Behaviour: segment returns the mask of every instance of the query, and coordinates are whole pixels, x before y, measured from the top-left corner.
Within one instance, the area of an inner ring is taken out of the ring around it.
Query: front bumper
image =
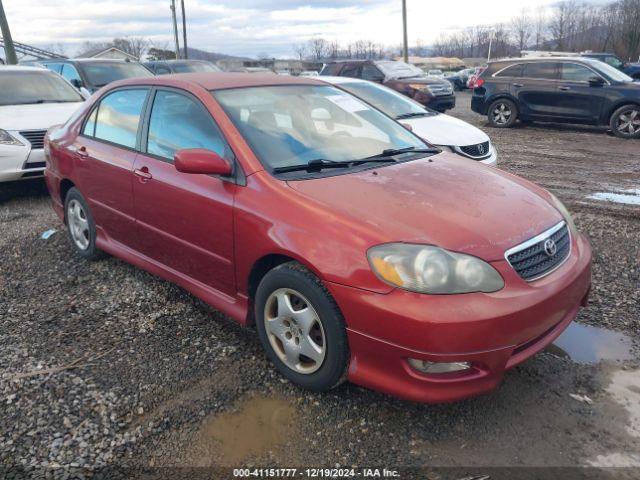
[[[412,99],[432,109],[442,112],[455,108],[456,103],[456,99],[455,94],[439,96],[434,96],[428,93],[421,91],[417,91]]]
[[[351,355],[348,377],[354,383],[410,400],[431,403],[455,401],[488,392],[499,384],[505,371],[524,361],[553,342],[575,317],[581,305],[586,304],[591,282],[591,249],[586,239],[580,235],[572,239],[572,254],[560,269],[532,283],[522,280],[505,260],[492,263],[504,278],[506,288],[491,294],[439,295],[422,295],[397,289],[384,295],[335,284],[328,286],[346,318]],[[472,362],[471,370],[449,374],[427,375],[413,370],[407,363],[408,358],[437,362]]]
[[[33,149],[29,146],[0,145],[0,182],[4,182],[32,178],[42,177],[45,166],[45,160],[44,149]]]

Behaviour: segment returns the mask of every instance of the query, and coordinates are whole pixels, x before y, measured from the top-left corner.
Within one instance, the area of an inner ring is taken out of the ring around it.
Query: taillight
[[[479,88],[483,86],[485,82],[484,79],[480,78],[479,78],[475,80],[474,84],[474,88]]]

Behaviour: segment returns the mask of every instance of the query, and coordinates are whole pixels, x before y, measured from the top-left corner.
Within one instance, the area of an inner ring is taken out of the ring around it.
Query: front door
[[[562,62],[560,81],[558,88],[561,93],[558,98],[558,102],[559,114],[564,117],[569,121],[573,120],[578,122],[593,123],[598,122],[606,93],[606,88],[607,82],[603,79],[602,85],[590,85],[589,80],[600,75],[584,65],[568,62]]]
[[[189,174],[178,172],[173,165],[174,154],[181,149],[200,148],[211,150],[228,159],[233,160],[232,152],[210,114],[198,99],[182,91],[171,89],[157,89],[155,93],[143,138],[142,153],[135,159],[133,185],[138,244],[136,249],[149,258],[176,272],[229,295],[235,294],[235,278],[233,266],[233,206],[236,184],[231,180],[203,174]]]
[[[559,64],[556,62],[532,62],[525,65],[522,79],[517,79],[512,85],[520,110],[521,115],[540,119],[551,119],[558,116],[558,111],[557,104],[559,93],[558,86]]]
[[[150,88],[127,88],[109,93],[96,106],[84,125],[82,132],[76,139],[74,146],[78,176],[78,187],[89,203],[97,226],[111,239],[130,246],[134,240],[133,168],[136,155],[136,147],[141,115]]]

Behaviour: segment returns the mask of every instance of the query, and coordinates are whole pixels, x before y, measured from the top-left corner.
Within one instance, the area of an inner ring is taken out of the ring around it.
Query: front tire
[[[96,228],[94,219],[86,201],[79,191],[74,187],[69,190],[65,199],[65,221],[70,239],[77,252],[84,258],[88,260],[97,260],[102,258],[106,255],[96,247]]]
[[[640,105],[629,104],[621,107],[612,114],[610,121],[610,127],[616,137],[627,139],[635,139],[640,138]]]
[[[499,99],[491,103],[489,107],[487,115],[490,126],[497,128],[511,128],[515,123],[518,116],[518,110],[516,105],[513,101],[506,99]]]
[[[337,386],[344,381],[350,356],[344,320],[338,306],[320,280],[308,270],[296,262],[289,262],[276,267],[265,275],[258,287],[255,300],[255,312],[256,324],[260,340],[269,358],[275,365],[280,373],[295,384],[314,391],[327,391]]]

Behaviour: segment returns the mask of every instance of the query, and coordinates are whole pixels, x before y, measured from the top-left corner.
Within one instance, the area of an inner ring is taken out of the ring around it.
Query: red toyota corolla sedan
[[[79,255],[92,260],[107,252],[175,283],[244,325],[255,325],[267,355],[284,376],[299,385],[321,392],[346,380],[414,401],[445,402],[480,394],[496,387],[506,371],[547,346],[565,329],[586,302],[590,286],[590,243],[577,231],[568,212],[552,194],[522,179],[433,148],[385,115],[339,89],[308,78],[213,73],[177,75],[116,82],[96,93],[68,123],[48,132],[46,179],[56,212],[63,219]]]

